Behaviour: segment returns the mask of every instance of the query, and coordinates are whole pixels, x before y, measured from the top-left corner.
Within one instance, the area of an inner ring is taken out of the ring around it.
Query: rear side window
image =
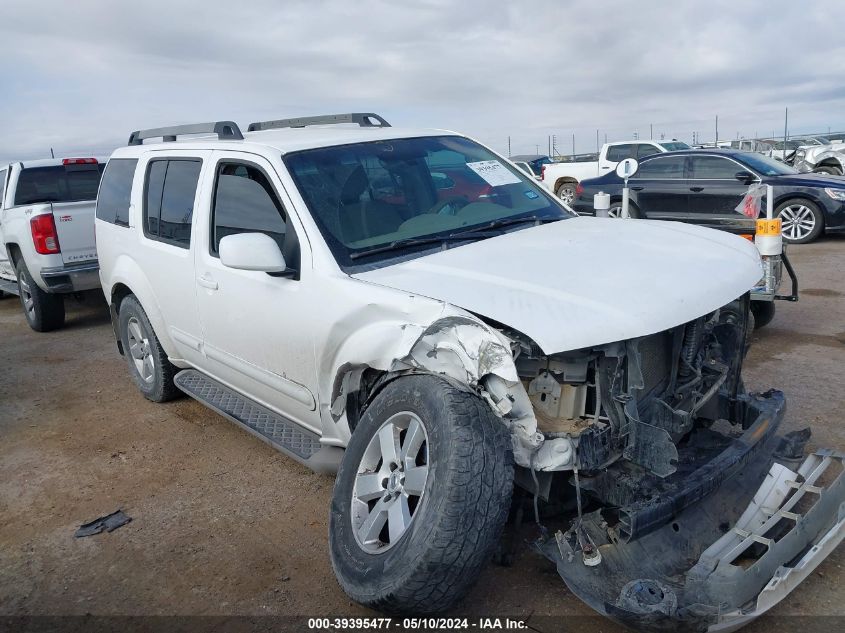
[[[101,220],[122,226],[129,226],[129,209],[132,185],[137,164],[137,159],[112,159],[108,163],[104,173],[97,200],[96,217]]]
[[[606,158],[608,161],[619,162],[627,158],[633,157],[634,144],[624,144],[622,145],[617,145],[608,147]]]
[[[192,216],[202,162],[200,159],[170,159],[151,161],[148,167],[144,209],[144,232],[148,237],[186,248],[190,246]]]
[[[5,189],[7,170],[3,169],[5,170],[0,171],[0,208],[2,208],[5,193]]]
[[[76,165],[24,168],[19,174],[15,197],[15,206],[53,202],[71,202],[95,200],[104,165],[95,165],[81,164]]]
[[[217,255],[220,241],[223,237],[235,234],[255,232],[267,234],[277,242],[281,251],[285,253],[286,219],[284,210],[264,172],[256,166],[242,163],[225,162],[218,165],[212,220],[213,231],[211,247],[212,254]]]
[[[637,150],[637,159],[641,158],[655,154],[661,152],[658,148],[653,145],[649,144],[639,144]]]

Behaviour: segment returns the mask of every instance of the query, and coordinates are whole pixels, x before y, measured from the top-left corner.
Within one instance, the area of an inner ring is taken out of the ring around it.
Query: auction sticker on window
[[[504,185],[521,183],[521,179],[499,162],[495,160],[470,162],[466,165],[474,171],[489,184],[494,187]]]

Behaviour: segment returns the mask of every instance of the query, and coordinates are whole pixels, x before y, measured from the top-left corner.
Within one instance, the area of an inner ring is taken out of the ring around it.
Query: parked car
[[[28,324],[36,331],[45,332],[62,327],[65,319],[64,295],[97,288],[99,284],[97,257],[94,238],[94,211],[97,192],[104,163],[100,159],[91,157],[50,159],[17,162],[0,167],[0,293],[18,294]]]
[[[534,174],[531,168],[530,164],[524,161],[515,161],[511,158],[511,162],[519,168],[523,170],[526,174],[532,177],[536,180],[541,180],[540,176]]]
[[[568,205],[575,200],[575,192],[578,182],[585,179],[595,177],[614,169],[619,162],[627,158],[639,158],[660,152],[680,150],[690,148],[687,144],[680,141],[661,141],[643,140],[606,143],[602,148],[596,161],[564,161],[543,165],[541,175],[543,183]]]
[[[632,214],[637,217],[694,222],[733,216],[738,205],[752,183],[772,184],[775,189],[775,215],[782,220],[784,241],[800,244],[815,241],[821,234],[845,231],[845,178],[817,173],[800,174],[794,169],[776,160],[754,153],[732,150],[709,149],[674,152],[642,160],[638,171],[630,181],[631,188]],[[580,214],[593,214],[592,195],[600,190],[611,194],[611,215],[616,215],[621,205],[622,180],[613,173],[583,183],[573,207]]]
[[[516,164],[524,163],[529,167],[528,171],[536,177],[541,179],[543,166],[554,162],[549,156],[538,154],[529,154],[525,155],[519,155],[511,156],[510,160]]]
[[[795,151],[792,165],[801,173],[813,172],[840,176],[845,174],[845,143],[835,143],[837,144],[824,145],[802,146]]]
[[[129,146],[115,151],[104,174],[96,221],[103,290],[109,303],[118,345],[133,381],[145,397],[161,403],[185,392],[314,470],[337,472],[329,518],[329,542],[333,569],[341,586],[354,601],[385,612],[423,615],[444,610],[466,593],[491,555],[513,503],[540,506],[559,526],[537,544],[573,591],[599,611],[633,626],[735,626],[758,615],[788,592],[823,558],[842,535],[844,522],[836,523],[845,490],[839,478],[828,487],[815,477],[836,459],[810,455],[799,474],[774,458],[796,467],[804,450],[799,440],[782,447],[778,432],[786,401],[778,390],[746,394],[740,376],[748,329],[749,290],[761,276],[760,257],[746,239],[694,226],[627,221],[608,233],[604,220],[577,217],[534,180],[486,147],[454,132],[395,128],[370,112],[254,123],[245,134],[232,121],[132,132]],[[754,547],[784,515],[793,521],[763,555]],[[792,481],[793,497],[757,492],[772,479]],[[440,175],[448,165],[449,180],[475,184],[456,196]],[[810,511],[791,505],[809,490],[817,501]],[[738,555],[757,557],[761,563],[747,568],[731,565]],[[216,138],[187,139],[187,134],[214,133]]]

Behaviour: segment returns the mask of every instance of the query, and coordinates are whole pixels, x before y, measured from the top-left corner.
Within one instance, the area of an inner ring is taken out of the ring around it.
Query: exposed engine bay
[[[779,436],[776,432],[786,409],[782,393],[747,394],[740,375],[748,339],[748,295],[718,310],[667,331],[576,352],[544,356],[536,346],[510,331],[517,371],[531,405],[543,441],[536,454],[549,450],[566,461],[565,469],[518,468],[516,483],[523,489],[521,501],[532,503],[542,536],[535,542],[538,550],[553,562],[568,588],[596,610],[635,628],[649,630],[732,631],[773,605],[804,578],[845,534],[845,517],[837,509],[845,498],[845,477],[842,472],[843,454],[822,450],[802,461],[810,429]],[[817,485],[825,475],[836,480],[824,487]]]

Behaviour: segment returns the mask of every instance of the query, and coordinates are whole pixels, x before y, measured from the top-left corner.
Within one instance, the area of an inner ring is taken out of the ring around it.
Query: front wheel
[[[414,375],[395,379],[378,394],[357,425],[345,453],[334,488],[329,525],[329,539],[333,569],[341,587],[355,602],[391,614],[427,614],[444,610],[461,598],[474,582],[486,562],[491,558],[509,511],[514,474],[510,434],[488,405],[475,394],[459,389],[438,376]]]
[[[776,307],[774,302],[764,301],[751,301],[751,309],[754,319],[754,328],[759,329],[764,327],[772,321],[775,315]]]
[[[16,269],[20,300],[26,320],[30,327],[37,332],[47,332],[61,328],[65,322],[65,309],[64,300],[61,295],[47,293],[38,286],[33,279],[22,258],[17,264]]]
[[[792,199],[781,203],[775,210],[775,215],[782,220],[782,237],[787,243],[802,244],[813,241],[822,233],[824,220],[819,207],[814,203],[804,199]]]

